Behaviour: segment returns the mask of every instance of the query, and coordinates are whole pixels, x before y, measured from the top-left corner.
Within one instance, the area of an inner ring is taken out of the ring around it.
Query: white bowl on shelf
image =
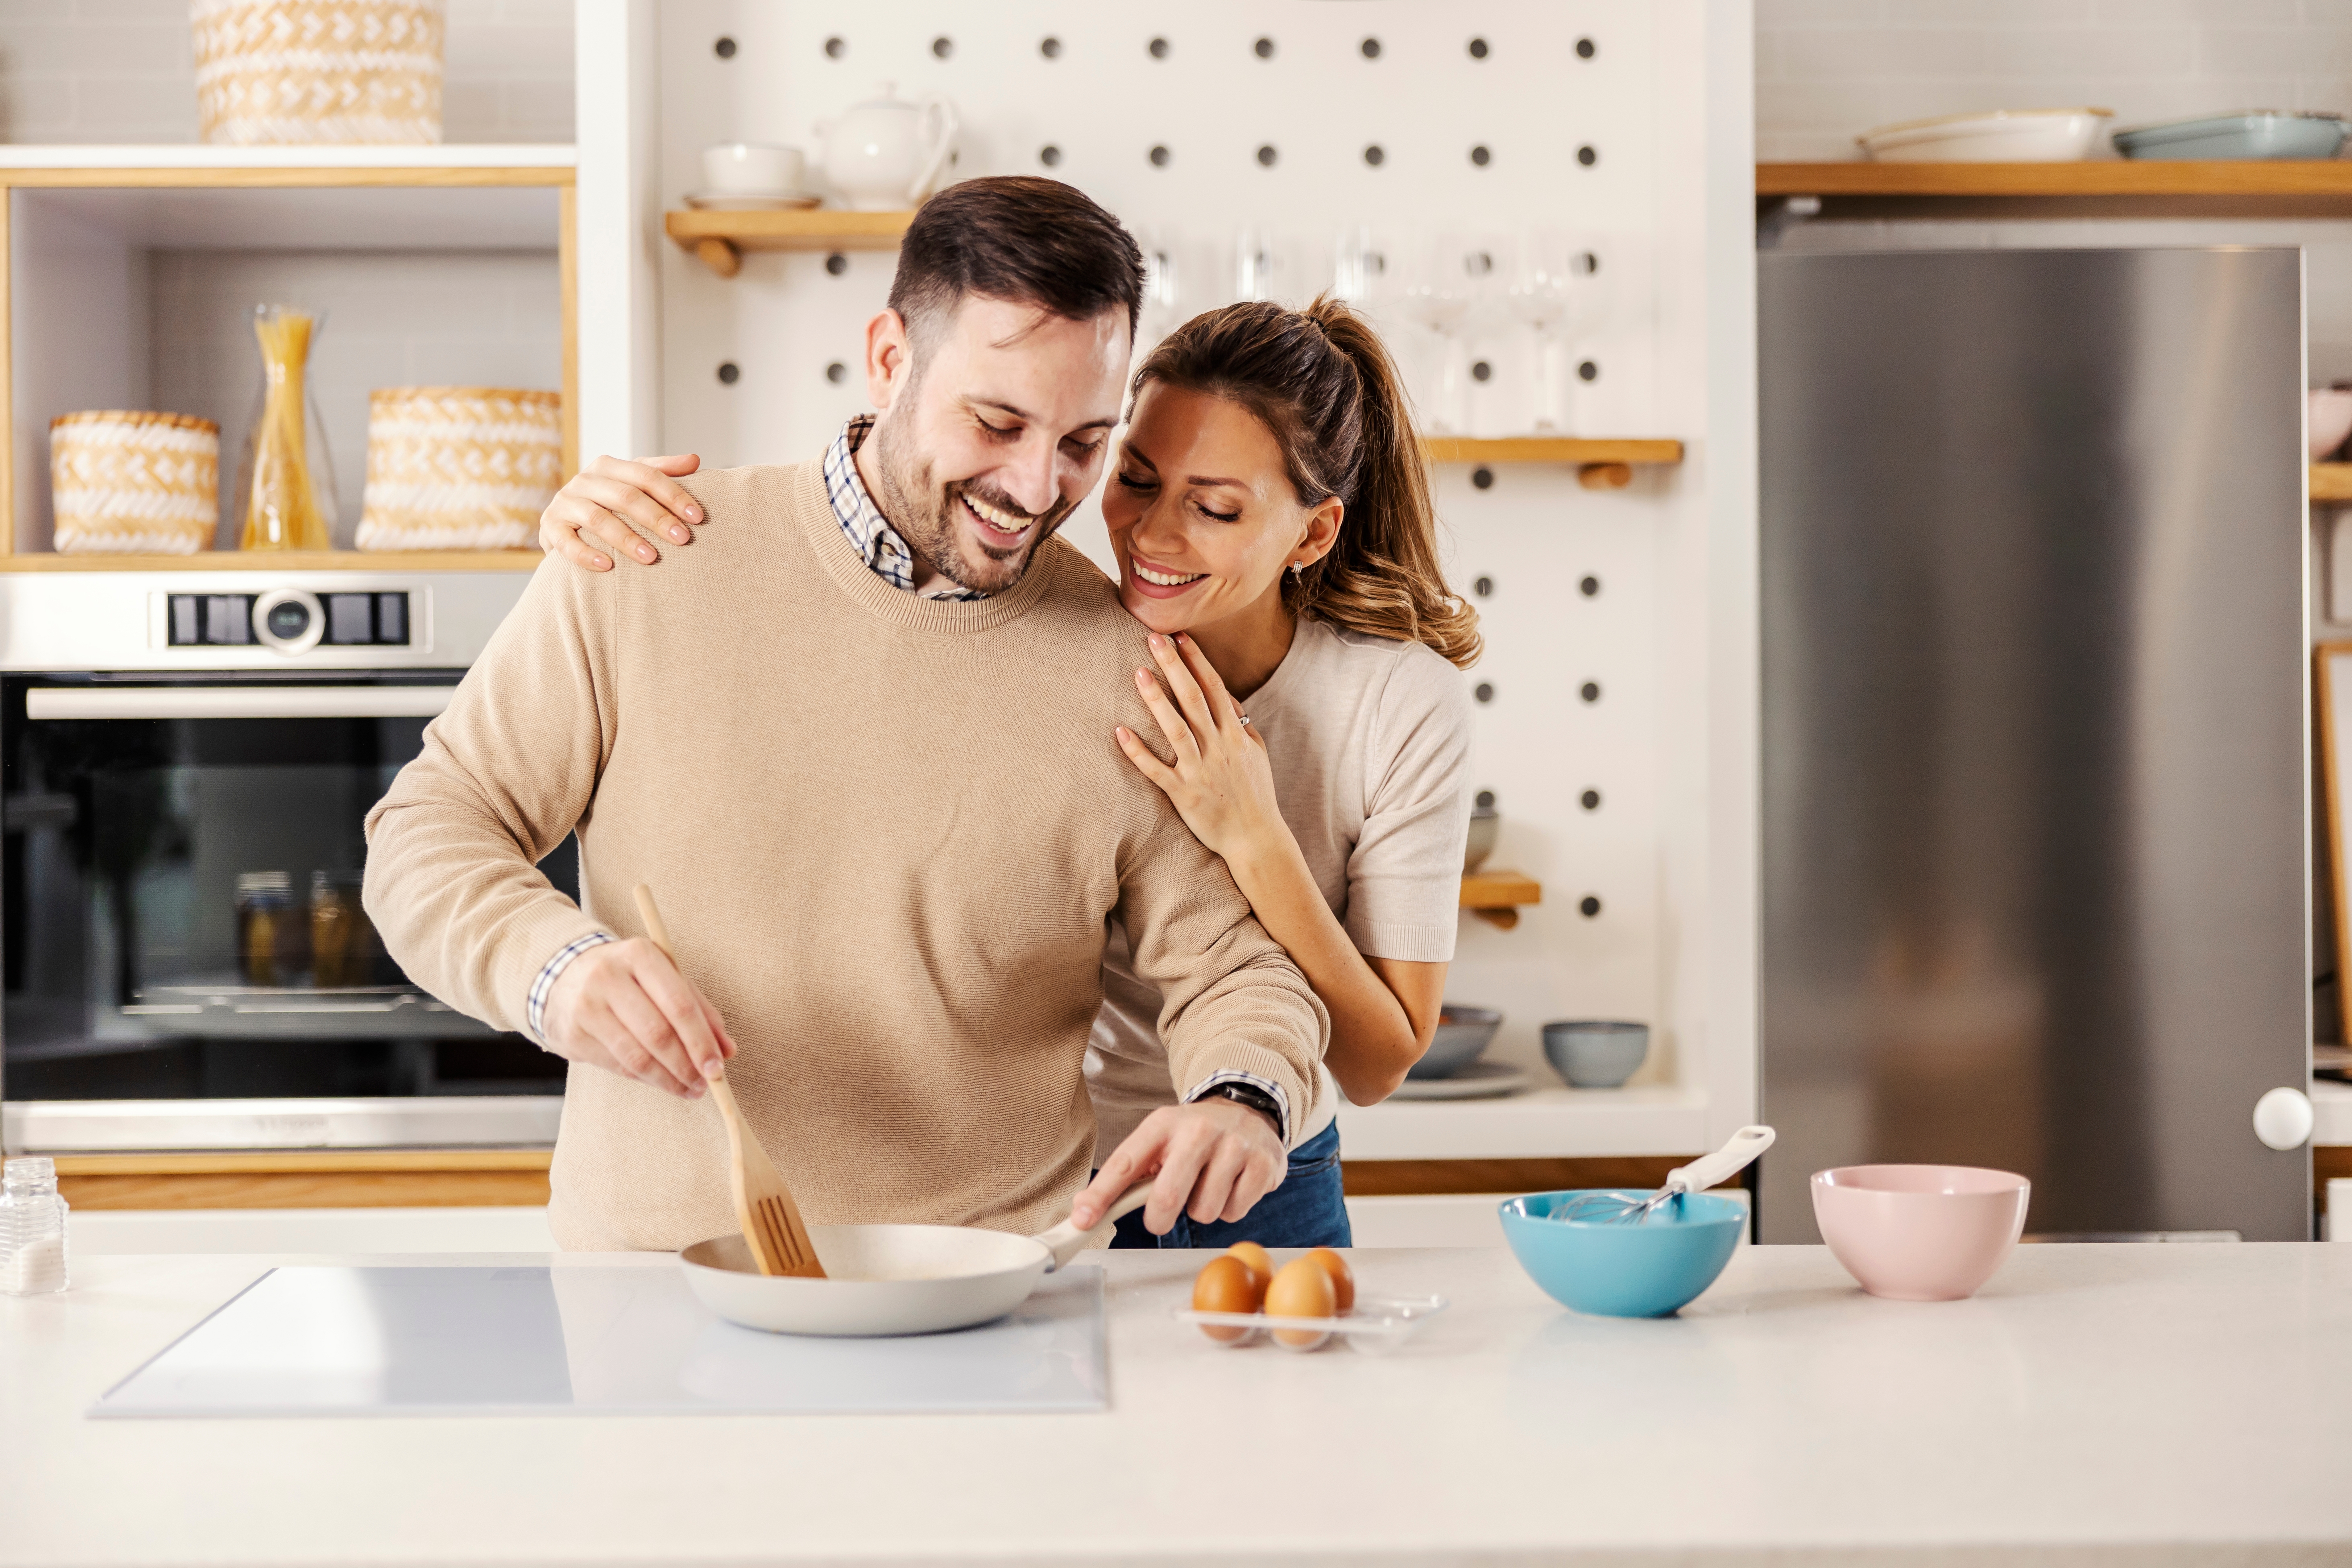
[[[2312,388],[2307,394],[2308,460],[2315,463],[2326,460],[2352,434],[2352,389],[2334,388]]]
[[[1956,162],[1979,163],[2052,163],[2082,161],[2096,144],[2114,111],[2105,109],[2076,108],[2051,110],[2001,110],[1942,117],[1875,128],[1856,139],[1870,160],[1884,163]]]

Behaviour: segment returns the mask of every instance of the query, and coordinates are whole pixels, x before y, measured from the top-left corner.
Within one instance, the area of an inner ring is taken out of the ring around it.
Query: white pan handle
[[[1116,1199],[1092,1231],[1081,1231],[1066,1219],[1031,1238],[1046,1247],[1053,1259],[1048,1273],[1068,1265],[1092,1237],[1108,1230],[1118,1219],[1145,1205],[1154,1183],[1149,1179],[1133,1184]]]
[[[1664,1185],[1690,1192],[1702,1192],[1717,1184],[1746,1167],[1773,1143],[1776,1134],[1769,1126],[1753,1125],[1737,1131],[1721,1150],[1669,1173]]]

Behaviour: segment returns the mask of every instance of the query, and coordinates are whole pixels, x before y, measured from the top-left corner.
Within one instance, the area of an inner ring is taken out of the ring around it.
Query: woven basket
[[[449,550],[520,548],[535,544],[540,515],[562,482],[562,398],[557,393],[480,387],[404,387],[372,391],[363,511],[355,542],[360,550]]]
[[[207,143],[417,143],[441,141],[444,0],[191,0],[201,137]]]
[[[51,468],[55,550],[66,553],[194,553],[210,547],[219,521],[219,426],[208,420],[166,413],[106,410],[71,413],[51,421]]]

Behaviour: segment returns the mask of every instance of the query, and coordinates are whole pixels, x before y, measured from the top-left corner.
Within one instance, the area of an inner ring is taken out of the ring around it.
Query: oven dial
[[[309,652],[320,643],[325,632],[326,617],[319,597],[306,590],[278,589],[255,598],[251,618],[256,637],[261,643],[282,654],[298,655]]]

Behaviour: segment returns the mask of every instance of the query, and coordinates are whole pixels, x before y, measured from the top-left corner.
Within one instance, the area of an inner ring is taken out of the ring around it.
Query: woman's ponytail
[[[1331,551],[1282,584],[1286,606],[1347,629],[1425,644],[1460,668],[1471,665],[1482,649],[1475,611],[1447,587],[1440,563],[1427,468],[1401,374],[1375,330],[1348,306],[1325,295],[1301,312],[1266,302],[1244,302],[1197,316],[1161,342],[1137,374],[1137,385],[1150,380],[1240,402],[1269,429],[1280,446],[1299,505],[1311,508],[1336,495],[1345,505],[1341,527]]]

